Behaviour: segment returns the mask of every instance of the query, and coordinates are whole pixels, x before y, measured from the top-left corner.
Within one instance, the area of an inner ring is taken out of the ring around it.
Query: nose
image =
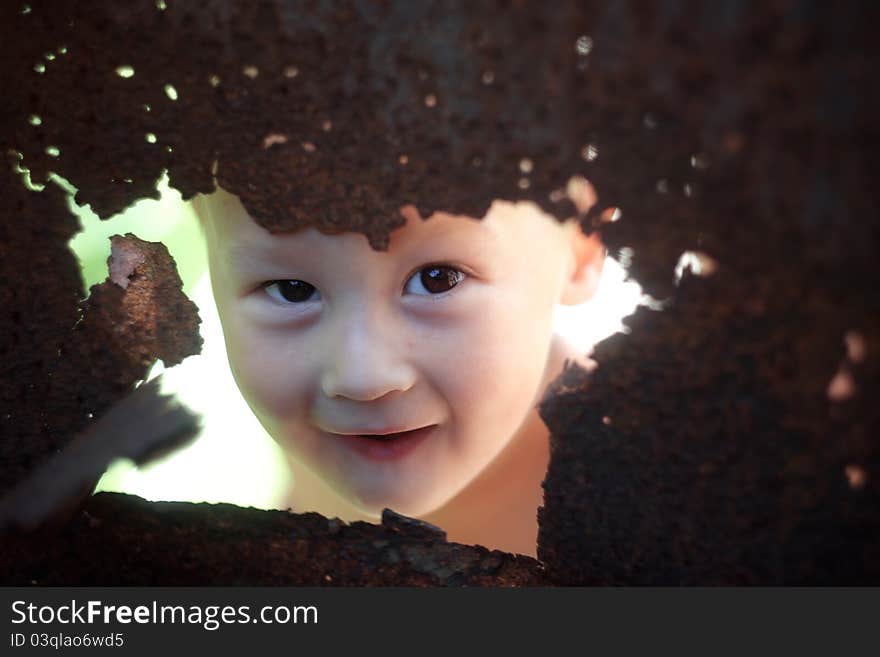
[[[405,338],[390,321],[379,313],[368,309],[363,312],[347,314],[339,319],[338,328],[331,333],[335,338],[329,341],[321,382],[322,391],[328,398],[342,398],[363,402],[377,400],[391,393],[405,391],[412,387],[416,380],[416,371],[409,361]]]

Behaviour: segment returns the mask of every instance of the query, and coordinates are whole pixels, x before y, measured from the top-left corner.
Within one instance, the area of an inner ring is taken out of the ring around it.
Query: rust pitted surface
[[[113,351],[126,355],[132,366],[150,366],[158,357],[167,366],[178,364],[186,357],[200,352],[202,341],[198,331],[199,319],[197,306],[182,293],[182,285],[174,261],[163,244],[143,241],[131,234],[111,237],[111,254],[107,262],[111,275],[108,281],[92,288],[87,309],[97,316],[103,332],[103,340],[114,345]]]
[[[94,497],[69,527],[37,551],[30,543],[10,538],[0,565],[0,578],[6,584],[87,585],[243,585],[378,586],[504,586],[545,584],[538,561],[476,546],[467,546],[387,527],[360,522],[348,524],[316,514],[292,514],[282,511],[257,511],[226,504],[150,503],[136,497],[102,492]],[[111,562],[82,557],[97,552],[116,555]]]
[[[131,390],[134,383],[145,378],[152,364],[159,358],[169,366],[200,351],[202,341],[198,331],[199,319],[196,306],[182,293],[182,284],[173,261],[164,245],[146,242],[129,235],[112,237],[112,248],[125,248],[139,254],[138,263],[127,278],[126,289],[111,280],[92,286],[89,296],[81,304],[82,318],[70,332],[51,373],[56,399],[46,407],[54,412],[75,400],[86,420],[96,417]]]
[[[61,190],[51,188],[40,194],[27,191],[13,172],[5,167],[0,173],[0,207],[6,215],[0,225],[0,372],[0,491],[4,491],[44,458],[69,440],[70,434],[52,429],[62,425],[77,430],[85,425],[88,409],[80,406],[68,390],[59,398],[52,374],[62,349],[70,339],[70,331],[80,317],[78,303],[83,291],[77,260],[66,246],[77,230],[76,218],[67,210]],[[51,217],[53,221],[37,221],[39,217]]]
[[[574,212],[561,190],[572,175],[582,175],[594,184],[599,201],[581,225],[599,228],[606,243],[665,310],[640,310],[628,323],[631,332],[598,346],[596,375],[582,381],[573,370],[541,409],[553,435],[538,553],[555,583],[877,583],[880,579],[880,455],[877,440],[880,337],[877,266],[880,86],[877,79],[877,3],[780,0],[765,3],[613,2],[401,2],[69,2],[23,10],[14,2],[0,6],[0,83],[11,92],[0,96],[0,146],[39,183],[53,170],[69,180],[99,215],[106,218],[141,198],[154,196],[163,169],[185,199],[219,185],[237,194],[257,221],[274,232],[309,226],[360,231],[380,250],[401,220],[397,208],[413,202],[425,218],[435,209],[481,216],[493,199],[531,200],[561,220]],[[73,264],[63,247],[73,227],[58,190],[24,193],[15,175],[4,174],[4,297],[14,337],[76,322]],[[69,385],[41,403],[50,354],[67,338],[51,332],[37,344],[4,346],[24,374],[5,374],[3,397],[22,409],[11,452],[3,476],[62,439],[89,404],[101,405],[122,380],[82,381],[73,405]],[[691,251],[715,270],[711,276],[685,275],[678,287],[673,273],[681,254]],[[193,532],[192,558],[225,567]],[[116,357],[93,349],[88,360],[112,374]],[[47,289],[43,275],[61,262],[56,288]],[[620,221],[602,223],[611,207],[622,209]],[[122,298],[123,289],[110,283],[108,303]],[[108,560],[125,558],[123,549],[107,546]]]
[[[602,365],[590,376],[574,365],[557,380],[555,394],[547,396],[540,411],[553,432],[551,464],[545,486],[545,506],[540,512],[539,558],[546,563],[551,581],[567,584],[860,584],[880,581],[879,521],[876,483],[868,479],[878,466],[877,444],[868,427],[876,428],[878,413],[864,395],[876,390],[877,360],[859,365],[853,374],[861,390],[850,400],[830,404],[826,389],[839,366],[850,370],[842,339],[847,317],[857,312],[828,297],[795,302],[761,286],[720,275],[706,279],[688,278],[682,283],[674,305],[661,313],[643,309],[627,322],[633,334],[611,338],[598,346],[595,356]],[[777,330],[783,323],[811,330],[788,333]],[[835,317],[827,326],[815,325],[815,316]],[[746,349],[744,336],[759,340]],[[723,306],[712,301],[721,297],[729,300]]]
[[[20,223],[3,222],[2,267],[4,271],[2,345],[4,372],[0,385],[3,400],[0,439],[4,467],[0,471],[0,491],[7,490],[83,430],[142,379],[158,358],[170,366],[201,350],[197,307],[185,297],[175,265],[163,244],[145,242],[131,236],[113,238],[117,251],[125,249],[136,257],[125,289],[110,280],[92,287],[89,297],[81,302],[82,286],[75,258],[65,245],[75,231],[75,219],[68,213],[60,191],[52,187],[21,206],[13,199],[31,195],[16,182],[3,188],[12,196],[5,207],[21,207]],[[59,223],[40,223],[41,216],[52,216]]]
[[[99,216],[106,218],[140,198],[155,197],[155,183],[164,169],[185,198],[214,189],[214,179],[237,196],[260,223],[275,232],[307,226],[363,232],[377,249],[387,248],[389,231],[403,224],[398,208],[412,202],[426,218],[436,209],[482,217],[494,198],[532,200],[561,220],[571,216],[574,208],[560,191],[575,173],[602,182],[599,210],[616,203],[625,188],[649,197],[659,176],[684,175],[699,138],[665,123],[650,140],[642,138],[644,113],[661,109],[664,89],[649,83],[656,54],[632,39],[633,61],[621,62],[616,33],[620,20],[600,4],[572,2],[555,5],[553,12],[527,3],[307,3],[253,2],[166,3],[163,10],[152,0],[137,0],[122,7],[94,1],[54,3],[51,13],[35,5],[26,14],[9,4],[3,17],[10,33],[39,34],[28,43],[8,42],[10,68],[25,101],[8,108],[12,130],[8,142],[39,182],[54,170],[78,188],[77,203],[89,203]],[[646,177],[622,176],[622,168],[635,162],[660,161],[664,163]],[[656,30],[663,16],[655,16],[636,31]],[[667,252],[668,267],[678,254]]]

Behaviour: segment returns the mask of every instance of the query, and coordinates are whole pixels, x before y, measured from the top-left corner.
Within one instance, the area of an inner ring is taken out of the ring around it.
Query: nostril
[[[393,397],[408,390],[416,383],[416,372],[405,365],[369,368],[365,366],[356,367],[348,364],[324,374],[321,387],[325,395],[331,399],[341,399],[360,402],[373,402]]]

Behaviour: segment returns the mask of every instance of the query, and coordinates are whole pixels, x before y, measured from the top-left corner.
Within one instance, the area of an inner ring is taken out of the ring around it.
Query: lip
[[[333,431],[327,431],[330,433],[338,435],[354,435],[359,436],[368,435],[381,436],[396,433],[401,433],[423,429],[433,425],[427,425],[414,429],[408,429],[403,427],[389,428],[391,429],[371,430],[367,429],[363,430]]]
[[[415,430],[400,432],[353,434],[327,434],[333,438],[340,440],[344,445],[369,460],[379,462],[386,462],[400,460],[413,451],[422,443],[435,434],[438,425],[430,425]],[[375,437],[371,438],[364,437],[368,435],[377,436],[389,435],[392,433],[399,433],[400,435],[388,438]]]

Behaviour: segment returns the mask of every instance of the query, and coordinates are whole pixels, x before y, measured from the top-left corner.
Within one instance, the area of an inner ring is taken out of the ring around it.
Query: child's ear
[[[596,292],[603,267],[605,256],[605,248],[597,232],[587,235],[583,232],[577,221],[573,221],[573,225],[570,229],[570,257],[568,273],[566,278],[560,303],[564,305],[578,305],[592,298]]]

